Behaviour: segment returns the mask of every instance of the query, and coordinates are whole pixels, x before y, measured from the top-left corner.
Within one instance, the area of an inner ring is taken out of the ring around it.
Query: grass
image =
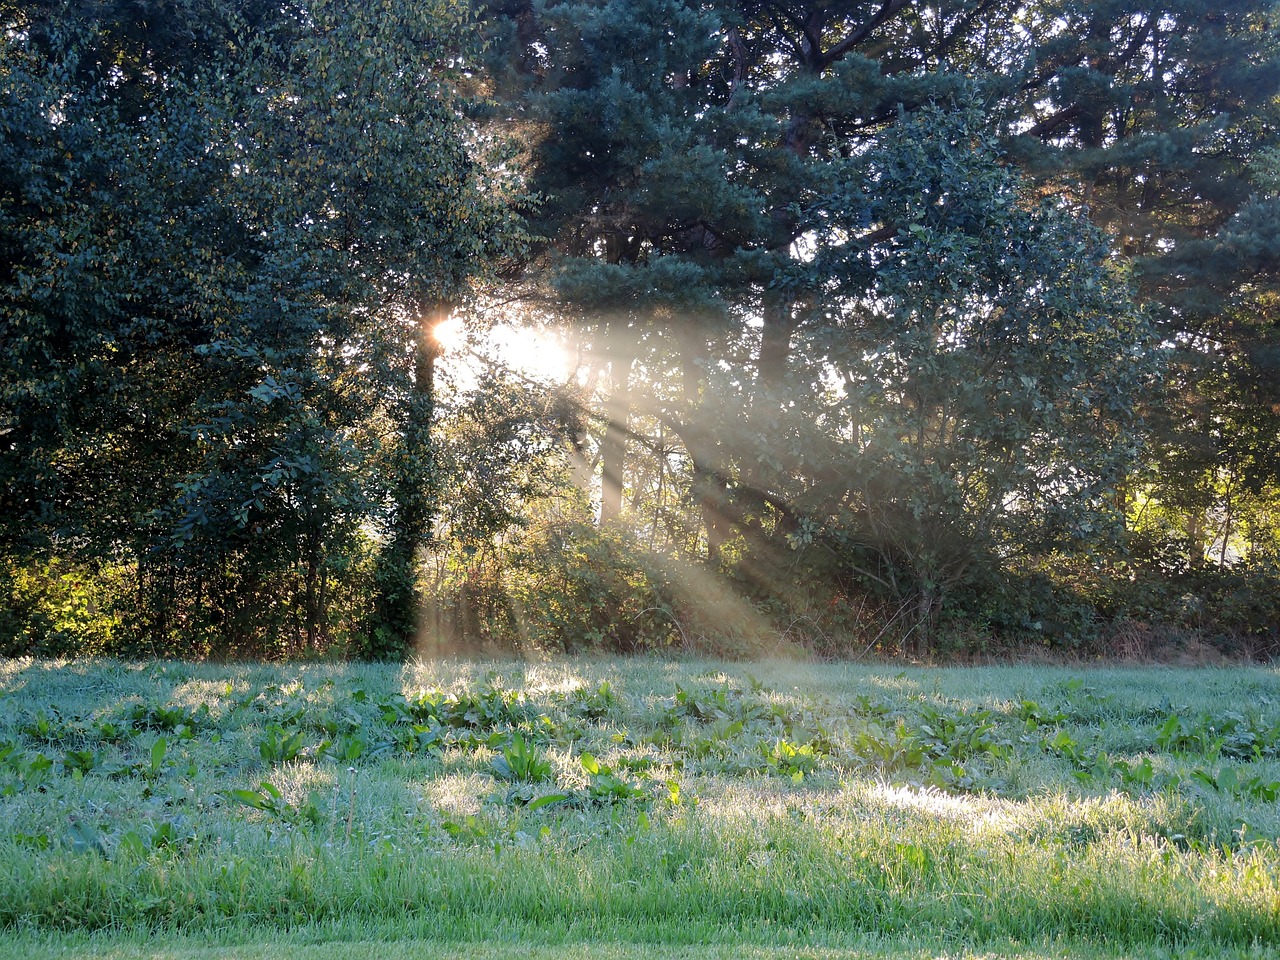
[[[896,671],[854,666],[560,660],[540,663],[442,661],[404,666],[241,666],[0,661],[0,957],[305,957],[386,956],[957,957],[1276,956],[1280,926],[1280,672],[1262,668],[1223,670],[1004,668]]]

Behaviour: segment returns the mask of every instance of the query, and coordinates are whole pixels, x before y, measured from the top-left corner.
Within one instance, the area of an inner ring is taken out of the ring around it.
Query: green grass
[[[810,956],[823,957],[1274,956],[1280,935],[1280,676],[1273,668],[1220,670],[999,668],[901,671],[849,666],[561,660],[541,663],[442,662],[404,666],[0,663],[0,956],[312,957],[403,956]]]

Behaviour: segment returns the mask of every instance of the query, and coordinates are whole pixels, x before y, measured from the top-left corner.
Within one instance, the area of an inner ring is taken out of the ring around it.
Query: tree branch
[[[886,0],[882,7],[870,20],[820,56],[819,68],[824,69],[842,58],[863,42],[877,29],[901,12],[910,5],[910,0]]]

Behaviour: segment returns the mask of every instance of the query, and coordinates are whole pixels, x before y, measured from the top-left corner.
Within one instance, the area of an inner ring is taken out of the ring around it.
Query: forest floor
[[[1203,669],[1012,666],[936,669],[864,665],[563,659],[544,661],[441,661],[394,666],[333,664],[246,665],[0,661],[0,958],[360,958],[731,958],[1280,957],[1280,670],[1269,666]]]

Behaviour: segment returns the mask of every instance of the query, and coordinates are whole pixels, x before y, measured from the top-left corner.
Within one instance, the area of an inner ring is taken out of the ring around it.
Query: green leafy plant
[[[288,731],[276,723],[266,726],[264,737],[258,742],[258,751],[263,761],[269,764],[287,763],[296,759],[302,752],[304,745],[304,734],[300,731]]]
[[[99,855],[103,857],[109,857],[111,852],[110,835],[92,824],[84,821],[74,820],[68,826],[63,842],[73,853],[82,854],[90,853]]]
[[[137,703],[128,708],[124,715],[125,721],[137,730],[152,730],[170,733],[181,739],[192,739],[199,730],[211,725],[212,720],[208,706],[203,704],[194,711],[186,708],[157,706],[141,703]]]
[[[1043,749],[1051,753],[1066,757],[1079,766],[1087,768],[1090,764],[1079,743],[1068,731],[1059,729],[1051,736],[1046,736],[1041,742]]]
[[[86,749],[82,750],[67,750],[63,757],[62,764],[64,772],[76,778],[82,777],[100,765],[100,757],[94,750]]]
[[[817,760],[813,744],[799,745],[780,738],[771,744],[762,741],[759,748],[769,771],[776,774],[790,777],[796,783],[801,782],[805,776],[814,770]]]
[[[748,700],[741,689],[729,687],[721,687],[692,691],[677,685],[671,712],[674,717],[688,717],[701,722],[710,722],[724,720],[739,720],[745,723],[763,715],[764,710],[761,704],[753,700]]]
[[[320,743],[316,751],[317,757],[327,758],[348,765],[360,760],[370,760],[389,755],[396,751],[399,741],[393,738],[370,740],[362,733],[356,731],[339,734],[333,740],[326,739]]]
[[[1064,722],[1068,719],[1067,715],[1060,710],[1050,710],[1031,700],[1022,699],[1017,706],[1016,715],[1023,720],[1028,732],[1033,732],[1042,726],[1055,726]]]
[[[1154,785],[1155,771],[1150,757],[1144,756],[1141,760],[1131,761],[1110,758],[1106,752],[1100,752],[1093,768],[1096,775],[1105,778],[1118,777],[1123,787],[1127,790],[1135,792],[1147,791]]]
[[[195,842],[196,836],[184,817],[179,816],[153,825],[145,826],[135,830],[126,830],[118,836],[115,855],[125,854],[136,859],[142,860],[155,853],[165,850],[176,850]]]
[[[957,762],[964,762],[981,755],[993,758],[1007,757],[1011,752],[1011,746],[1007,741],[1000,739],[990,711],[980,710],[972,713],[952,714],[927,705],[920,709],[919,739],[934,759],[945,759]]]
[[[42,789],[54,764],[53,760],[38,752],[30,756],[13,741],[0,743],[0,770],[9,775],[6,781],[0,782],[0,796],[12,796],[18,793]]]
[[[519,732],[514,732],[509,741],[491,761],[491,768],[495,776],[503,780],[514,781],[541,782],[552,779],[552,768],[550,763],[534,748],[527,744]]]
[[[270,782],[262,781],[256,789],[232,789],[226,792],[226,796],[236,802],[252,809],[262,811],[283,822],[295,825],[321,823],[322,817],[318,795],[313,792],[301,805],[295,805],[284,799],[282,792]]]
[[[165,759],[168,749],[167,738],[159,737],[154,742],[149,752],[145,765],[140,767],[140,772],[147,780],[155,780],[162,774]]]
[[[44,709],[37,710],[36,714],[19,727],[20,732],[29,738],[45,744],[52,745],[75,736],[77,732],[74,725],[65,720],[54,707],[48,712]]]
[[[1191,778],[1218,792],[1236,798],[1248,798],[1271,804],[1280,799],[1280,780],[1268,779],[1258,774],[1242,776],[1234,767],[1223,767],[1217,773],[1201,768],[1194,769],[1191,773]]]
[[[608,716],[621,705],[621,699],[606,679],[593,689],[582,687],[575,689],[569,696],[569,706],[572,713],[580,717],[591,720],[601,720]]]
[[[862,765],[867,765],[887,773],[919,769],[926,761],[925,748],[903,719],[899,720],[891,726],[873,723],[857,731],[852,738],[852,750],[854,757]]]
[[[580,764],[589,777],[586,798],[591,802],[605,804],[609,804],[649,799],[649,793],[641,786],[617,774],[611,767],[601,764],[591,753],[583,753],[580,758]]]

